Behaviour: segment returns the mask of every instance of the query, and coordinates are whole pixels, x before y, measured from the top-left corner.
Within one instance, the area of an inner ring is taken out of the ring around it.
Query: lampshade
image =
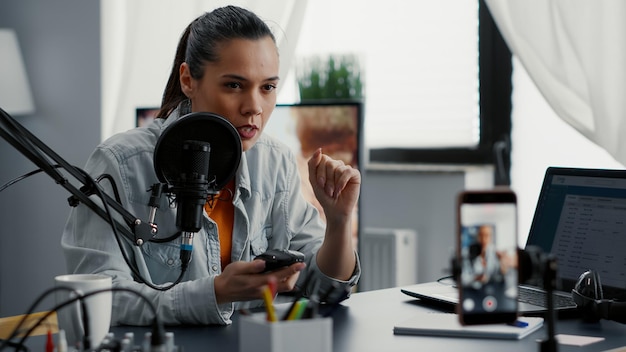
[[[29,114],[34,112],[34,106],[29,84],[15,32],[11,29],[0,29],[0,107],[8,113],[14,115]]]

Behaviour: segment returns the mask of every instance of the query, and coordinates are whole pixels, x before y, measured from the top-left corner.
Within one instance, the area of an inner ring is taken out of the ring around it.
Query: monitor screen
[[[136,127],[142,127],[146,126],[152,122],[156,117],[159,111],[159,107],[137,107],[136,110]]]
[[[266,127],[264,132],[277,138],[292,148],[297,158],[302,184],[302,189],[306,198],[320,210],[321,216],[325,218],[324,213],[314,196],[308,177],[307,161],[317,148],[321,148],[324,153],[362,171],[364,157],[363,136],[363,103],[354,101],[336,102],[315,102],[292,104],[278,104],[275,109]],[[358,242],[360,226],[359,212],[361,204],[357,204],[354,210],[353,235],[355,248],[358,248]]]

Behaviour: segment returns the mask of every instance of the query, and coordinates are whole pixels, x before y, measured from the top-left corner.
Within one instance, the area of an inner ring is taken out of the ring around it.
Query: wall
[[[456,194],[465,187],[466,178],[463,171],[386,170],[374,169],[365,173],[361,196],[362,227],[414,229],[418,236],[418,251],[417,255],[418,269],[416,282],[432,281],[449,274],[450,256],[454,247],[455,231],[454,215]]]
[[[64,0],[47,1],[37,0],[0,0],[0,27],[13,28],[16,32],[28,73],[36,110],[32,115],[16,117],[20,123],[70,163],[81,167],[100,138],[100,1]],[[66,272],[60,245],[60,237],[69,209],[67,202],[68,193],[45,174],[37,174],[10,187],[0,194],[0,316],[23,314],[36,297],[52,286],[54,276]],[[5,141],[0,138],[0,185],[35,169],[34,165]]]

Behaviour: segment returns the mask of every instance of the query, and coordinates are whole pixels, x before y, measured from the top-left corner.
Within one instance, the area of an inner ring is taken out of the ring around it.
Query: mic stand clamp
[[[157,225],[153,223],[155,210],[159,207],[157,201],[161,194],[164,186],[160,184],[156,184],[149,190],[152,190],[152,196],[150,200],[151,212],[151,217],[150,222],[144,222],[140,219],[136,218],[132,223],[128,223],[128,226],[132,228],[134,245],[141,246],[146,242],[155,237],[158,231]],[[80,187],[80,191],[84,196],[88,197],[95,194],[94,185],[90,183]],[[68,204],[72,207],[76,207],[80,204],[80,200],[77,195],[74,194],[68,198]]]
[[[157,233],[157,229],[156,225],[150,223],[144,222],[139,219],[136,219],[133,228],[133,232],[135,236],[135,244],[139,246],[143,245],[147,241],[153,238]]]

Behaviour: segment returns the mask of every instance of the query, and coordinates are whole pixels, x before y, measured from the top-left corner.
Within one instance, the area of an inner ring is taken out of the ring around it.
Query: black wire
[[[436,282],[437,282],[443,285],[453,286],[455,285],[454,283],[450,284],[442,282],[445,280],[452,279],[454,282],[454,275],[447,275],[449,276],[444,276],[437,279]]]
[[[16,149],[36,165],[42,169],[54,180],[79,200],[84,202],[87,206],[103,218],[107,217],[101,207],[92,201],[85,192],[74,187],[63,174],[57,171],[51,164],[50,159],[61,165],[64,171],[73,177],[84,185],[91,184],[86,178],[85,174],[78,171],[77,168],[70,164],[48,146],[40,140],[3,110],[0,108],[0,136],[6,140]],[[136,217],[107,195],[102,198],[123,217],[127,224],[132,223],[131,227],[135,225]],[[125,227],[120,230],[131,239],[135,239],[135,235]]]
[[[116,226],[117,222],[113,219],[107,197],[97,183],[84,170],[74,167],[68,163],[29,131],[12,118],[8,113],[0,108],[0,136],[6,140],[17,150],[38,166],[58,183],[68,190],[70,185],[67,179],[50,163],[49,158],[58,162],[64,170],[69,173],[83,183],[87,187],[92,187],[94,191],[102,201],[108,221],[111,225],[116,240],[125,261],[137,280],[156,290],[165,291],[180,283],[188,267],[188,262],[183,261],[180,274],[176,281],[170,285],[165,287],[160,287],[147,282],[138,271],[131,263],[125,250]],[[134,216],[123,209],[119,201],[113,206],[125,219],[128,217],[134,218]],[[119,199],[115,184],[109,175],[105,175],[101,178],[107,178],[112,181],[115,196]],[[96,209],[89,207],[95,212],[101,215]],[[128,219],[126,222],[130,228],[135,224],[128,224]],[[118,204],[121,210],[118,209]]]
[[[11,186],[16,183],[36,174],[44,171],[44,170],[40,168],[27,173],[16,178],[12,180],[11,180],[0,187],[0,192],[4,191],[7,188]],[[57,164],[52,166],[54,168],[61,168],[62,166]]]
[[[110,209],[107,203],[103,201],[104,208],[107,215],[108,215],[111,226],[114,233],[114,237],[122,254],[122,256],[127,265],[135,276],[138,281],[145,284],[150,287],[156,290],[162,291],[166,291],[170,289],[182,281],[182,279],[186,271],[187,267],[185,262],[181,268],[181,272],[179,276],[175,282],[168,286],[160,286],[154,285],[143,278],[142,274],[138,270],[134,265],[132,265],[124,247],[120,236],[114,223]],[[86,178],[90,181],[94,183],[96,192],[100,199],[104,199],[103,193],[101,188],[96,185],[94,180],[89,177]],[[82,173],[87,174],[83,169],[77,169]]]
[[[158,317],[156,307],[153,302],[140,292],[127,288],[111,288],[109,289],[104,289],[92,291],[65,301],[55,306],[38,320],[36,324],[31,327],[18,343],[19,346],[23,346],[26,340],[35,329],[52,314],[60,309],[77,301],[82,300],[94,295],[106,292],[113,292],[120,291],[133,293],[145,301],[152,311],[154,316],[153,324],[153,345],[156,340],[163,340],[165,336],[154,336],[155,334],[164,335],[164,328]]]
[[[39,145],[40,141],[29,131],[12,118],[8,113],[1,109],[0,110],[0,122],[5,125],[6,129],[0,128],[0,135],[16,149],[32,161],[42,169],[59,184],[63,184],[68,181],[58,172],[54,168],[49,161],[47,155],[45,156],[41,153],[44,148]],[[48,147],[44,145],[47,149],[49,149]],[[39,148],[34,148],[35,146]]]
[[[120,236],[114,224],[110,209],[104,198],[101,188],[99,186],[98,182],[104,179],[109,180],[113,189],[115,200],[121,204],[118,190],[115,183],[109,174],[101,175],[98,180],[94,180],[83,170],[79,168],[75,168],[85,176],[85,179],[92,183],[91,185],[87,185],[93,187],[101,200],[108,216],[117,242],[126,263],[139,281],[154,289],[164,291],[169,290],[177,284],[181,282],[187,267],[186,265],[183,266],[180,274],[176,281],[169,286],[163,287],[153,285],[146,281],[138,271],[131,263],[120,239]],[[43,169],[37,169],[11,180],[0,188],[0,192],[14,184],[28,177],[44,171]],[[157,238],[150,240],[156,243],[162,243],[169,242],[179,237],[181,233],[178,232],[169,237],[161,239]],[[53,165],[54,168],[61,168],[61,165]]]
[[[72,288],[63,286],[58,286],[47,290],[43,293],[39,295],[37,299],[31,305],[27,311],[6,340],[0,346],[0,352],[7,344],[11,340],[16,337],[19,332],[20,327],[25,323],[29,315],[33,313],[38,304],[50,294],[60,290],[65,290],[73,292],[77,295],[81,295],[77,291]],[[84,302],[82,305],[82,310],[85,311],[86,309]],[[40,321],[36,324],[39,325]]]
[[[8,347],[12,347],[16,350],[14,351],[30,351],[30,349],[26,346],[20,345],[17,343],[1,339],[0,340],[1,341],[5,342],[1,345],[4,346]],[[3,348],[5,347],[0,347],[0,351]]]
[[[102,179],[104,179],[108,180],[112,188],[114,195],[115,200],[119,203],[121,203],[121,200],[117,186],[114,180],[111,175],[107,174],[101,174],[95,181],[99,184]]]

